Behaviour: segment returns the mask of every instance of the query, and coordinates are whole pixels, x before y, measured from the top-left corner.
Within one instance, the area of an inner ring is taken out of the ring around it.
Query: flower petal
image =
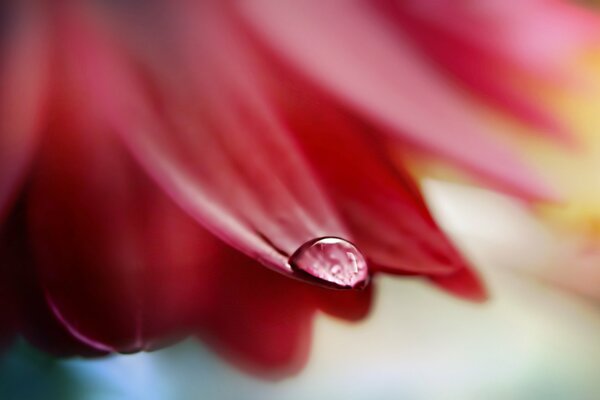
[[[374,140],[379,133],[359,120],[340,110],[326,99],[307,91],[301,80],[298,85],[293,86],[294,78],[290,76],[285,83],[279,103],[283,105],[290,127],[300,140],[311,162],[316,168],[355,238],[356,243],[371,263],[371,267],[388,272],[447,275],[465,267],[466,263],[434,221],[427,208],[419,188],[407,172],[393,166],[384,149]]]
[[[7,219],[0,236],[0,248],[2,280],[2,285],[7,291],[10,302],[5,305],[9,308],[4,310],[13,315],[11,327],[35,346],[51,354],[58,356],[69,356],[76,355],[93,356],[102,355],[106,353],[88,347],[73,337],[53,316],[44,297],[42,289],[36,275],[27,229],[27,224],[23,201],[18,201],[16,206]]]
[[[240,12],[260,37],[296,68],[338,99],[389,130],[397,138],[408,144],[446,158],[492,181],[502,188],[523,197],[536,199],[553,197],[548,188],[508,151],[488,135],[489,127],[472,114],[466,102],[418,52],[408,38],[398,34],[391,23],[383,18],[368,1],[290,1],[246,0],[239,3]]]
[[[599,23],[593,15],[567,2],[539,0],[517,1],[494,0],[457,2],[453,1],[426,0],[397,2],[384,1],[380,2],[387,17],[392,19],[399,30],[410,34],[423,50],[445,69],[477,93],[516,116],[538,128],[538,132],[550,135],[567,142],[573,142],[571,134],[560,120],[550,111],[538,103],[532,94],[523,89],[523,83],[542,82],[546,84],[559,84],[578,79],[568,72],[568,66],[600,37]]]
[[[359,320],[367,315],[371,305],[372,293],[370,289],[362,291],[335,291],[288,279],[267,269],[261,268],[259,264],[240,253],[224,248],[216,268],[220,277],[218,287],[219,291],[217,305],[201,326],[201,336],[221,353],[228,357],[238,365],[255,373],[285,375],[298,371],[307,360],[310,344],[312,321],[316,311],[322,309],[339,317],[350,320]]]
[[[205,305],[212,299],[209,275],[214,240],[139,171],[115,134],[109,130],[88,106],[77,69],[67,62],[56,66],[63,74],[57,74],[54,119],[44,135],[37,167],[31,182],[27,200],[29,232],[36,267],[34,275],[55,318],[78,340],[97,350],[130,352],[162,345],[163,336],[182,327],[193,309],[197,312],[198,303]]]
[[[14,258],[11,251],[13,238],[11,237],[7,228],[4,225],[0,231],[0,260],[3,260],[0,264],[0,351],[4,350],[13,339],[16,332],[16,314],[17,316],[15,301],[14,283],[10,275],[11,268],[14,268]]]
[[[468,267],[465,267],[460,269],[456,272],[448,276],[436,276],[430,277],[431,282],[440,288],[457,297],[463,298],[470,301],[481,302],[487,300],[488,296],[486,289],[477,275]]]
[[[165,60],[163,49],[152,49],[151,53],[157,56],[152,62],[140,57],[135,61],[143,66],[141,71],[136,71],[121,59],[117,49],[90,29],[72,23],[72,32],[67,36],[72,54],[77,54],[89,77],[88,84],[95,97],[96,105],[120,134],[138,161],[185,210],[211,231],[231,245],[280,272],[292,274],[288,259],[304,242],[323,236],[335,236],[351,239],[307,163],[302,157],[289,131],[277,120],[264,96],[259,80],[262,74],[266,74],[249,52],[243,36],[221,13],[217,2],[195,4],[184,2],[170,8],[181,32],[172,43],[171,59]],[[141,72],[151,76],[152,84],[140,81]],[[165,67],[164,71],[156,70],[157,63]],[[157,105],[150,104],[148,98],[155,98]],[[119,89],[119,96],[114,96],[115,87]]]
[[[409,0],[394,3],[397,12],[402,12],[420,24],[422,28],[436,31],[440,38],[444,37],[482,51],[504,63],[547,79],[556,78],[566,71],[560,70],[589,46],[598,43],[600,28],[598,16],[580,6],[564,0],[469,0],[458,3],[451,0]],[[386,10],[392,12],[394,7],[390,5]]]
[[[35,148],[45,100],[45,87],[48,70],[47,59],[47,34],[42,11],[32,2],[16,2],[10,5],[3,3],[1,12],[10,13],[4,18],[8,19],[1,28],[9,30],[2,33],[0,69],[0,160],[0,220],[5,215],[26,170]]]

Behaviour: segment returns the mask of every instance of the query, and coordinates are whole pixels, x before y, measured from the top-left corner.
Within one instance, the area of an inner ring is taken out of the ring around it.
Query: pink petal
[[[600,31],[600,21],[594,13],[569,1],[559,0],[470,0],[457,2],[452,0],[410,0],[395,2],[393,6],[388,2],[387,12],[394,9],[421,25],[422,30],[430,30],[438,33],[438,41],[443,42],[450,38],[451,48],[453,42],[458,42],[467,47],[478,49],[489,56],[493,56],[502,62],[517,69],[524,70],[540,78],[550,79],[559,77],[566,65],[590,46],[598,43]],[[402,24],[408,21],[403,18]]]
[[[231,245],[280,272],[292,274],[287,258],[305,242],[323,236],[350,238],[307,163],[300,154],[291,134],[277,119],[265,98],[259,79],[264,72],[248,50],[244,37],[228,21],[213,2],[194,4],[184,2],[186,8],[171,7],[179,31],[167,59],[160,48],[150,50],[151,60],[141,57],[136,62],[144,67],[140,72],[122,60],[123,54],[108,41],[100,37],[101,29],[93,30],[71,20],[66,40],[70,52],[76,55],[87,75],[89,90],[95,94],[93,101],[119,133],[135,157],[179,205],[211,231]],[[153,85],[144,85],[140,77],[151,76]],[[156,104],[150,104],[148,98],[156,98]]]
[[[42,11],[32,2],[16,2],[9,7],[15,16],[11,19],[8,32],[3,32],[2,57],[0,64],[0,153],[0,220],[5,215],[32,157],[36,143],[45,101],[45,89],[48,70],[47,59],[47,29]]]
[[[553,197],[547,187],[502,146],[486,135],[489,128],[474,116],[465,102],[442,77],[413,47],[408,39],[398,34],[390,22],[385,20],[368,2],[354,1],[289,1],[246,0],[239,3],[240,12],[262,39],[300,71],[338,99],[374,121],[404,142],[453,161],[492,181],[502,188],[524,197],[537,199]]]
[[[569,143],[573,140],[570,134],[562,123],[521,87],[523,82],[537,82],[542,81],[546,84],[565,84],[578,78],[569,75],[568,67],[585,49],[598,40],[600,32],[598,19],[565,2],[539,0],[515,1],[493,0],[460,2],[441,0],[381,2],[383,12],[393,20],[399,30],[410,34],[420,46],[443,68],[460,80],[472,90],[548,135]]]

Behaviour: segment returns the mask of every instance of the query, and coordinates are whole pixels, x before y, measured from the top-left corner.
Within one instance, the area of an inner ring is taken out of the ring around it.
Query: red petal
[[[254,261],[236,252],[224,249],[217,268],[220,278],[218,302],[211,315],[204,322],[201,335],[221,353],[227,356],[238,365],[255,373],[285,375],[295,372],[306,362],[310,345],[310,336],[313,317],[317,309],[321,308],[340,317],[352,320],[360,319],[367,315],[371,304],[371,290],[359,291],[338,291],[326,289],[289,279],[261,267]]]
[[[0,352],[8,346],[14,337],[16,332],[16,310],[14,281],[10,275],[11,269],[15,269],[15,258],[12,250],[14,239],[5,225],[0,231]]]
[[[57,356],[64,356],[79,355],[92,356],[105,354],[89,347],[80,342],[67,332],[65,328],[55,319],[47,305],[35,272],[31,249],[29,245],[26,224],[22,202],[20,202],[8,218],[0,236],[1,258],[2,287],[8,291],[10,303],[5,304],[10,307],[2,311],[6,311],[13,316],[11,330],[15,329],[35,346]]]
[[[479,302],[487,300],[487,292],[481,281],[473,271],[468,268],[463,268],[449,276],[440,276],[430,277],[430,280],[437,286],[455,296],[463,298],[467,300]]]
[[[361,291],[336,291],[319,288],[314,288],[316,299],[319,309],[333,316],[350,321],[359,321],[367,317],[372,307],[375,288],[375,284],[371,284]]]
[[[239,365],[254,372],[264,372],[275,371],[279,373],[296,371],[306,360],[308,353],[312,320],[316,308],[309,295],[309,291],[303,289],[298,282],[286,278],[258,266],[248,258],[240,254],[231,253],[228,257],[224,254],[217,268],[220,278],[217,306],[202,327],[202,337],[223,354]]]
[[[527,198],[547,198],[552,196],[548,189],[517,159],[488,135],[488,127],[473,115],[469,106],[441,75],[419,55],[408,39],[399,35],[389,23],[368,2],[322,1],[313,0],[299,1],[284,0],[280,1],[254,0],[240,2],[241,12],[263,39],[301,71],[339,99],[387,129],[404,142],[449,159],[491,180],[506,190]]]
[[[74,337],[97,350],[129,352],[158,346],[163,334],[179,328],[199,302],[205,305],[211,298],[210,279],[213,241],[207,233],[178,208],[143,175],[139,172],[120,142],[87,107],[87,94],[83,91],[77,69],[68,64],[56,66],[65,79],[57,81],[53,123],[45,134],[36,171],[28,195],[29,226],[36,266],[35,272],[52,312]]]
[[[349,236],[300,153],[289,132],[278,122],[265,98],[259,79],[264,72],[249,53],[243,36],[225,19],[212,1],[180,9],[173,7],[175,21],[182,34],[176,38],[169,61],[159,49],[154,49],[157,58],[150,61],[138,58],[139,63],[145,65],[144,73],[152,77],[153,87],[143,86],[139,75],[119,57],[117,50],[90,30],[72,23],[67,39],[70,51],[78,57],[89,78],[89,84],[98,108],[104,111],[140,163],[187,212],[228,243],[280,272],[291,273],[287,258],[305,242],[321,236]],[[167,63],[168,73],[156,72],[156,59]],[[153,96],[159,106],[149,104],[148,96]]]
[[[448,274],[465,266],[465,262],[436,224],[428,210],[416,184],[408,174],[392,165],[384,149],[380,148],[373,138],[377,133],[358,120],[344,113],[327,101],[320,101],[300,83],[297,87],[290,86],[294,79],[289,77],[280,102],[288,115],[290,126],[296,133],[312,163],[320,173],[322,179],[352,232],[358,246],[376,269],[399,273],[411,272],[422,274]]]
[[[85,136],[87,132],[75,130],[74,134],[49,135],[48,140],[61,148],[44,149],[54,153],[42,159],[33,183],[29,201],[31,233],[37,265],[37,275],[52,311],[74,336],[98,350],[129,352],[156,346],[162,335],[179,327],[189,315],[189,308],[199,301],[204,304],[210,300],[211,287],[206,275],[210,273],[211,248],[203,245],[206,234],[142,177],[131,173],[119,158],[123,155],[94,140],[77,140],[74,135]]]
[[[11,19],[8,32],[3,32],[2,57],[0,64],[0,218],[6,213],[6,209],[15,193],[15,189],[20,183],[27,168],[36,144],[38,131],[45,98],[45,86],[48,69],[47,62],[47,54],[46,25],[41,10],[32,3],[26,2],[15,2],[15,4],[3,6],[11,8]]]

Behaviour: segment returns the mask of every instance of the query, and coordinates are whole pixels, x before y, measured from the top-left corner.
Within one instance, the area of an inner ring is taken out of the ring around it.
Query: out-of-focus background
[[[247,400],[326,399],[424,399],[595,399],[600,391],[600,348],[598,341],[600,330],[600,309],[594,301],[557,286],[543,271],[568,258],[572,247],[548,231],[531,217],[523,204],[497,194],[447,183],[428,181],[423,185],[435,214],[481,272],[491,292],[490,302],[474,304],[449,297],[418,280],[380,276],[377,280],[377,299],[370,316],[363,322],[351,325],[320,315],[316,321],[310,362],[298,375],[275,381],[253,378],[234,369],[201,344],[189,341],[161,351],[93,360],[75,359],[57,360],[41,353],[20,342],[0,362],[0,399],[81,399],[85,400],[132,399],[243,399]]]

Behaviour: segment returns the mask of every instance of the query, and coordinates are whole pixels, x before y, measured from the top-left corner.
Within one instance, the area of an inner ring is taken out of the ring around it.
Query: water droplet
[[[307,242],[302,246],[290,257],[289,264],[300,275],[316,278],[320,283],[341,288],[361,288],[365,286],[369,277],[367,265],[365,258],[353,244],[343,239],[334,237],[324,237]]]

